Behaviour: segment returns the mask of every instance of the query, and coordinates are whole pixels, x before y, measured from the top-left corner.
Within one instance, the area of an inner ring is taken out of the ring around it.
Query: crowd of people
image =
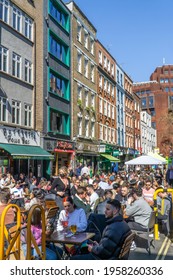
[[[131,230],[146,230],[148,225],[149,218],[154,205],[154,191],[160,189],[157,196],[158,212],[160,221],[167,219],[169,215],[172,204],[172,199],[171,194],[167,192],[167,188],[172,188],[169,177],[170,169],[164,172],[159,169],[137,170],[106,173],[102,172],[99,174],[92,174],[90,166],[79,164],[75,170],[64,166],[59,169],[59,175],[48,180],[44,178],[39,179],[34,176],[27,177],[22,172],[16,179],[10,173],[4,174],[0,174],[0,216],[5,207],[10,203],[18,205],[22,209],[29,211],[32,205],[40,204],[44,207],[46,200],[54,200],[59,208],[59,214],[57,218],[57,222],[54,226],[54,230],[60,231],[69,229],[72,225],[76,225],[78,232],[82,232],[87,230],[89,217],[91,213],[104,215],[106,219],[106,226],[99,243],[95,241],[91,244],[88,244],[88,250],[87,254],[73,256],[74,259],[116,259],[122,243],[122,238],[131,232]],[[35,217],[32,228],[37,240],[39,246],[41,243],[41,231],[40,218]],[[6,218],[6,224],[15,223],[15,214],[11,209]],[[46,255],[46,259],[56,259],[56,255],[52,248],[47,248]],[[59,255],[62,255],[62,250],[58,247]],[[131,249],[135,249],[135,243],[133,243]],[[23,250],[26,252],[26,243]]]

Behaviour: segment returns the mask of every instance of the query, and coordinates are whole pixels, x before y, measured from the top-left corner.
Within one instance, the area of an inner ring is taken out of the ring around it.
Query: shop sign
[[[57,147],[57,149],[68,150],[68,149],[71,150],[73,149],[73,144],[69,142],[59,141],[57,141],[56,149]]]
[[[98,150],[97,146],[93,145],[84,144],[84,149],[85,151],[98,152]]]
[[[109,145],[106,145],[106,151],[105,152],[109,154],[110,153],[111,155],[113,148],[113,147]]]
[[[0,142],[6,144],[4,143],[11,144],[27,145],[36,146],[40,146],[40,133],[32,130],[26,130],[18,128],[7,127],[3,126],[4,127],[0,128]]]
[[[114,150],[113,152],[113,156],[116,156],[114,157],[119,156],[120,152],[119,154],[119,150]]]
[[[105,153],[106,151],[106,145],[99,145],[98,148],[98,152],[101,153]]]

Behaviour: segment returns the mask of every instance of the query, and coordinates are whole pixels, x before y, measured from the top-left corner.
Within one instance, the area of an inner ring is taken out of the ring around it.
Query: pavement
[[[172,237],[168,237],[163,234],[160,234],[159,236],[159,240],[154,240],[153,244],[154,246],[155,247],[151,246],[151,254],[148,253],[146,247],[147,249],[147,241],[146,236],[137,236],[135,240],[135,242],[137,246],[135,250],[134,251],[130,251],[129,258],[129,260],[173,260],[173,239]],[[154,238],[150,238],[151,241]]]

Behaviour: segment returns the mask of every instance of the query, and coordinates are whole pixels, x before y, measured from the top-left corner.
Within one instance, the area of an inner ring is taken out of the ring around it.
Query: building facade
[[[72,138],[76,144],[76,163],[81,162],[84,164],[90,164],[93,170],[97,170],[97,161],[98,151],[97,134],[98,136],[96,121],[96,101],[97,87],[96,72],[97,68],[96,59],[96,48],[95,43],[97,31],[93,25],[74,2],[66,4],[72,14],[71,22],[72,26],[71,57],[72,68],[71,73],[72,77],[71,82],[71,90],[72,112],[71,116]]]
[[[54,157],[50,171],[51,175],[58,175],[59,166],[69,166],[73,160],[74,154],[74,144],[71,140],[71,90],[70,83],[71,63],[70,58],[71,54],[70,45],[70,20],[71,16],[70,12],[64,3],[59,0],[44,0],[42,3],[43,12],[42,25],[37,27],[41,29],[42,35],[40,50],[41,49],[42,54],[40,60],[40,71],[42,78],[42,91],[37,92],[36,112],[37,112],[36,119],[36,127],[41,133],[41,139],[44,149],[50,152]],[[37,72],[37,77],[40,75]]]
[[[161,84],[156,81],[145,81],[147,82],[135,83],[134,83],[133,87],[133,91],[140,97],[141,103],[141,110],[144,111],[149,112],[147,113],[151,115],[151,125],[157,132],[157,145],[159,149],[162,154],[166,155],[164,149],[164,144],[163,146],[164,139],[167,139],[168,134],[171,134],[168,130],[168,124],[167,120],[168,110],[168,93],[164,91]]]
[[[0,171],[5,172],[8,170],[14,174],[22,172],[28,174],[31,172],[41,176],[40,168],[44,161],[50,164],[51,155],[41,148],[40,137],[40,133],[36,128],[35,116],[36,112],[36,39],[37,30],[35,26],[36,19],[41,22],[42,17],[37,16],[37,8],[41,13],[42,9],[40,3],[36,3],[37,7],[27,1],[16,0],[12,1],[8,0],[0,2],[0,107],[0,132],[1,136],[0,141]]]
[[[141,114],[141,142],[142,154],[148,155],[147,154],[150,152],[154,152],[155,149],[157,144],[156,139],[157,141],[156,135],[156,131],[151,125],[151,115],[146,112],[147,111],[142,111]]]

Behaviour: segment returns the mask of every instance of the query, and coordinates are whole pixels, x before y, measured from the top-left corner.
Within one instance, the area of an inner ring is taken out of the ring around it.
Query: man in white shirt
[[[81,175],[82,177],[85,173],[85,176],[90,175],[90,171],[88,167],[85,165],[84,166],[81,170]]]
[[[87,185],[86,190],[87,188],[87,193],[89,197],[89,203],[91,207],[91,211],[94,211],[95,207],[96,200],[97,202],[99,198],[98,194],[94,191],[94,189],[93,185],[89,184],[91,185]]]

